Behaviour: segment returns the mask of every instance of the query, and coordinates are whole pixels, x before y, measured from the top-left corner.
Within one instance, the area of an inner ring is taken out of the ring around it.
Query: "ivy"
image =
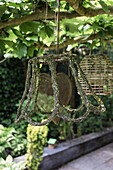
[[[38,28],[40,25],[40,23],[35,21],[31,21],[33,22],[27,22],[20,25],[20,30],[25,33],[30,32],[38,33]]]
[[[108,10],[108,6],[107,5],[104,1],[100,0],[99,2],[102,7],[103,8],[105,12],[109,13],[111,11]]]

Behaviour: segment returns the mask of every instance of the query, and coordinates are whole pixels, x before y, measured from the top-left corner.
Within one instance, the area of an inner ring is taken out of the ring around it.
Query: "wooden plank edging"
[[[113,127],[109,128],[107,128],[103,131],[99,132],[96,132],[76,138],[63,142],[59,144],[58,145],[55,149],[49,149],[47,146],[44,150],[43,159],[39,167],[39,170],[51,170],[55,168],[57,168],[66,163],[81,156],[99,148],[103,146],[112,142],[113,142]],[[15,162],[19,162],[20,161],[25,160],[25,155],[23,156],[21,156],[14,159]]]

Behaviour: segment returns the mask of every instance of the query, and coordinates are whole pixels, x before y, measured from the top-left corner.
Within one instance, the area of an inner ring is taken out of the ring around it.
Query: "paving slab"
[[[90,153],[80,157],[72,161],[57,169],[58,170],[113,170],[113,143],[109,144],[105,146]]]

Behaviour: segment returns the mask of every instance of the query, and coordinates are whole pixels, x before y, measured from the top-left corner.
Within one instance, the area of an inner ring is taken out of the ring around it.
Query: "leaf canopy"
[[[17,57],[20,59],[23,57],[30,58],[35,56],[39,54],[39,50],[43,54],[48,47],[54,49],[56,48],[56,39],[57,31],[56,27],[57,25],[56,16],[58,5],[56,0],[47,0],[46,2],[43,0],[1,0],[0,3],[0,51],[4,53],[5,56],[12,57]],[[73,1],[69,0],[61,1],[60,16],[60,48],[67,48],[70,44],[73,48],[73,45],[81,44],[86,42],[86,46],[89,40],[92,40],[93,34],[96,35],[96,40],[94,44],[95,48],[97,46],[99,41],[103,39],[103,41],[106,40],[112,43],[113,31],[113,1],[109,0],[84,0],[86,1],[81,0]],[[79,4],[79,8],[77,10],[77,3]]]

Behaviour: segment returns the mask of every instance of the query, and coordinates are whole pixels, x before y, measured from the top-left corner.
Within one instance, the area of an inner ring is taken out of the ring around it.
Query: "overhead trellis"
[[[76,55],[74,54],[57,54],[55,55],[47,55],[39,57],[35,57],[35,58],[29,60],[28,64],[27,77],[26,76],[25,90],[22,97],[17,113],[17,116],[15,122],[18,123],[23,119],[26,119],[31,125],[35,126],[39,126],[44,125],[48,123],[53,120],[55,116],[57,116],[67,121],[76,122],[80,122],[86,119],[90,112],[101,113],[102,113],[106,110],[103,103],[100,98],[96,95],[89,83],[85,75],[80,66]],[[69,109],[64,105],[62,103],[59,96],[59,89],[57,80],[56,67],[57,62],[63,62],[61,61],[65,61],[69,62],[70,69],[75,81],[76,85],[81,97],[82,103],[80,107],[76,109]],[[40,64],[42,64],[45,63],[49,65],[49,69],[51,73],[51,82],[53,90],[54,104],[54,108],[50,111],[43,111],[38,104],[38,99],[40,80]],[[89,90],[92,94],[98,104],[97,106],[93,105],[89,100],[84,90],[83,89],[81,84],[79,80],[78,73],[75,67],[75,64],[83,80],[86,84]],[[42,123],[38,122],[34,122],[31,117],[32,117],[33,113],[38,112],[38,111],[43,114],[50,115],[48,119]],[[76,114],[80,113],[82,111],[86,112],[80,117],[76,118]],[[25,105],[23,105],[25,100],[26,99],[27,99],[27,101]],[[65,114],[64,110],[65,111],[70,114]],[[31,104],[32,102],[32,106],[31,108]]]
[[[84,73],[87,78],[87,79],[93,90],[97,95],[109,95],[113,93],[113,64],[109,57],[108,56],[98,55],[88,55],[90,56],[86,56],[81,60],[80,64],[80,68],[81,67]],[[87,95],[92,95],[91,91],[90,90],[87,86],[82,77],[81,76],[80,71],[79,73],[79,77],[81,85],[83,89]]]

